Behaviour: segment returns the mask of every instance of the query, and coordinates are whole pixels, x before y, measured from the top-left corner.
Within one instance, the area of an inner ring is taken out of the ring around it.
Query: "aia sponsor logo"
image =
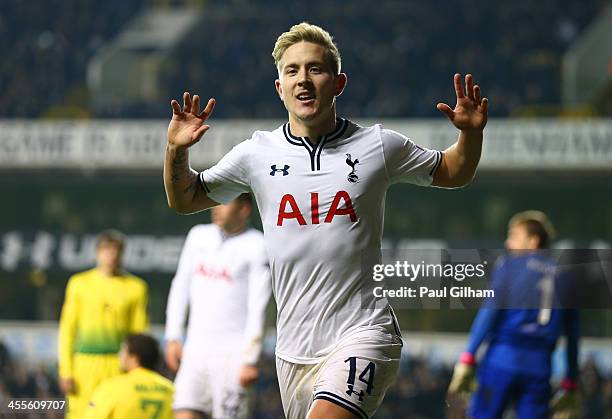
[[[195,274],[206,278],[212,280],[218,280],[226,282],[233,282],[232,276],[228,268],[224,267],[217,267],[204,264],[199,264],[195,271]]]
[[[338,191],[332,199],[329,211],[325,214],[320,214],[319,203],[319,193],[315,192],[310,192],[310,213],[304,211],[299,207],[295,198],[292,194],[286,194],[282,197],[279,205],[277,221],[277,226],[283,227],[284,223],[293,220],[301,226],[309,224],[332,223],[335,217],[348,217],[352,223],[357,222],[358,218],[351,199],[347,191]]]

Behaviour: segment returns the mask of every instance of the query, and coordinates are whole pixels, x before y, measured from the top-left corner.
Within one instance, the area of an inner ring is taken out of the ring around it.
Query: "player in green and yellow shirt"
[[[129,335],[121,347],[120,356],[121,368],[128,373],[104,380],[96,389],[85,413],[85,419],[171,419],[173,414],[172,409],[172,404],[174,389],[172,382],[154,371],[160,360],[159,343],[151,336],[139,334],[140,335]]]
[[[101,381],[120,373],[118,354],[121,343],[129,333],[138,333],[148,328],[146,311],[148,290],[146,283],[141,279],[121,270],[121,258],[124,246],[124,240],[122,234],[111,230],[103,233],[99,236],[96,252],[97,266],[93,269],[73,275],[68,283],[60,320],[58,343],[60,387],[68,397],[68,419],[81,419],[93,391]]]

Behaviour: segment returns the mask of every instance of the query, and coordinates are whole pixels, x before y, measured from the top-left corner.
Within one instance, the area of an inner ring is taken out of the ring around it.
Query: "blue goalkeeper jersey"
[[[486,301],[476,318],[471,330],[467,350],[474,355],[484,340],[488,341],[489,345],[481,366],[491,365],[498,368],[540,377],[550,377],[551,355],[555,348],[558,338],[564,333],[567,337],[567,377],[575,379],[577,374],[578,320],[578,311],[558,308],[571,299],[571,281],[554,260],[539,252],[530,253],[504,257],[497,262],[491,278],[491,287],[495,292],[495,298]]]

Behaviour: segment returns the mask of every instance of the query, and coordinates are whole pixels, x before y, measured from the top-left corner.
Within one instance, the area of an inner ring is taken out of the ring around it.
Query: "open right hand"
[[[202,136],[211,126],[204,124],[213,111],[215,104],[215,99],[211,98],[202,112],[200,112],[200,97],[194,94],[193,101],[189,92],[184,92],[183,97],[183,109],[176,100],[172,99],[171,104],[173,112],[172,119],[169,125],[167,136],[168,144],[175,147],[189,147],[198,142]]]
[[[165,353],[165,359],[168,366],[170,370],[174,373],[178,371],[180,363],[182,356],[182,343],[178,341],[174,340],[167,343]]]

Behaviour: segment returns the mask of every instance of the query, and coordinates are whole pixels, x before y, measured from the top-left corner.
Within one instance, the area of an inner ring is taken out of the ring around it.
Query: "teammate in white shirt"
[[[178,370],[175,382],[176,389],[173,407],[178,419],[212,418],[217,419],[244,419],[250,416],[248,388],[258,376],[257,362],[262,349],[266,305],[270,296],[270,274],[262,233],[247,226],[252,209],[250,194],[243,194],[228,204],[215,207],[212,211],[213,224],[196,226],[191,229],[185,242],[176,274],[173,280],[168,300],[165,335],[167,365],[174,371]],[[186,341],[183,349],[183,329],[188,309],[189,317]]]
[[[454,109],[440,102],[437,106],[460,131],[457,142],[443,152],[423,149],[404,136],[379,126],[361,127],[336,115],[336,99],[346,86],[347,76],[341,72],[340,54],[329,33],[316,26],[303,23],[278,37],[273,53],[278,72],[276,90],[288,112],[288,123],[271,132],[258,131],[231,151],[215,166],[199,174],[189,167],[188,148],[199,141],[210,127],[204,123],[214,108],[214,98],[200,112],[200,98],[184,92],[182,109],[177,101],[172,101],[173,116],[169,126],[164,171],[164,181],[169,205],[180,213],[192,213],[226,202],[242,192],[253,191],[260,210],[272,275],[272,286],[278,309],[277,369],[284,411],[289,419],[335,419],[368,418],[374,414],[398,371],[401,348],[401,339],[395,317],[387,301],[375,298],[367,290],[372,280],[372,265],[379,263],[386,189],[393,183],[402,182],[443,187],[459,187],[471,182],[480,157],[488,104],[469,73],[465,78],[465,90],[459,73],[453,77],[457,101]]]

